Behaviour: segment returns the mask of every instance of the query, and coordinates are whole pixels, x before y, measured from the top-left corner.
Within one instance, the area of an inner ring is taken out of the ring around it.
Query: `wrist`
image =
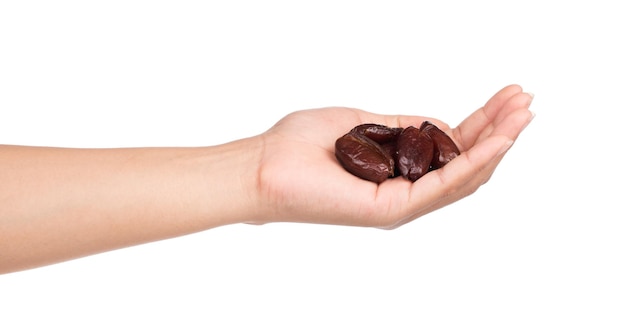
[[[258,176],[263,147],[259,135],[214,146],[200,148],[201,151],[197,170],[203,176],[204,206],[208,211],[207,215],[208,221],[210,227],[239,223],[256,223],[263,219],[258,188]]]

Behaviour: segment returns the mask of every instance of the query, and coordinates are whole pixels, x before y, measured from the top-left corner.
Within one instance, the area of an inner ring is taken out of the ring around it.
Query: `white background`
[[[434,116],[455,126],[503,86],[516,82],[536,96],[531,108],[537,115],[507,155],[488,184],[469,197],[393,231],[364,228],[301,224],[233,225],[30,270],[0,276],[0,312],[248,312],[252,311],[281,312],[569,312],[624,312],[626,308],[624,165],[623,109],[626,96],[625,9],[614,1],[159,1],[0,1],[0,143],[8,144],[95,147],[211,145],[261,133],[290,111],[325,106],[352,106],[378,113]]]

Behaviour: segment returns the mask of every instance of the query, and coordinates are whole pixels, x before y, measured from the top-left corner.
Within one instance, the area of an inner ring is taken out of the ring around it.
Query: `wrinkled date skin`
[[[342,166],[349,172],[356,176],[373,182],[380,183],[390,177],[394,176],[395,166],[395,162],[392,155],[393,151],[389,148],[383,148],[382,144],[394,142],[401,129],[390,128],[382,125],[372,124],[363,124],[356,127],[346,134],[335,141],[335,153],[336,157]]]
[[[397,140],[397,150],[398,168],[402,176],[414,182],[429,171],[434,152],[434,145],[430,136],[425,132],[413,126],[409,126],[402,131]]]
[[[442,167],[460,154],[459,149],[450,137],[440,129],[433,124],[425,120],[420,127],[420,131],[427,133],[432,140],[434,145],[434,152],[431,164],[432,169],[437,169]]]
[[[344,169],[356,176],[369,181],[380,183],[391,177],[401,176],[413,182],[428,172],[442,167],[461,153],[454,141],[432,123],[426,121],[418,128],[411,126],[404,128],[394,128],[383,125],[369,123],[358,125],[335,141],[335,156]]]

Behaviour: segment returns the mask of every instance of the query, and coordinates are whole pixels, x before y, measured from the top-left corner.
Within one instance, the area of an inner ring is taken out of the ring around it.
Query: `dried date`
[[[402,131],[397,140],[397,150],[398,168],[402,176],[414,182],[429,171],[431,162],[433,158],[433,152],[434,148],[433,141],[427,133],[413,126],[409,126]]]
[[[436,126],[428,121],[424,121],[420,127],[420,131],[427,133],[433,142],[434,148],[433,158],[431,164],[432,169],[437,169],[442,167],[460,154],[460,152],[458,148],[451,138],[444,132]]]
[[[382,148],[381,145],[363,134],[357,131],[348,133],[336,140],[335,145],[335,153],[336,157],[340,163],[346,170],[354,175],[367,180],[379,183],[385,180],[389,177],[393,176],[395,167],[393,158],[388,151]]]
[[[388,127],[384,125],[369,123],[358,125],[335,141],[335,155],[341,166],[354,175],[363,179],[379,183],[390,177],[402,176],[409,180],[414,182],[431,170],[437,169],[443,166],[461,153],[452,139],[432,123],[426,121],[418,128],[411,126],[404,128],[398,128]]]
[[[396,141],[397,136],[402,132],[403,128],[394,128],[383,125],[378,124],[366,123],[367,124],[362,124],[355,127],[349,133],[359,134],[369,138],[379,144],[382,144]]]

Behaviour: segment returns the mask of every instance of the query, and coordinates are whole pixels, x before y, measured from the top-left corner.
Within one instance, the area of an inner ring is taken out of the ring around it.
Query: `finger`
[[[486,127],[478,137],[477,141],[479,141],[486,137],[491,135],[496,128],[502,128],[503,125],[511,129],[513,125],[507,125],[510,121],[510,115],[514,113],[521,114],[522,111],[526,111],[525,115],[532,114],[528,109],[533,98],[531,94],[524,93],[520,93],[515,95],[507,101],[505,105],[495,118],[493,122]],[[517,135],[512,135],[513,140]]]
[[[520,134],[532,120],[534,118],[534,114],[526,108],[522,107],[510,113],[506,116],[498,123],[493,125],[488,133],[482,134],[478,141],[482,140],[482,137],[495,136],[506,136],[512,140],[516,140]]]
[[[471,180],[461,186],[461,189],[450,195],[446,197],[442,198],[431,206],[430,210],[433,211],[442,208],[469,196],[474,193],[483,185],[489,181],[492,175],[506,153],[510,147],[506,151],[495,158],[485,167],[483,168],[471,178]]]
[[[408,203],[398,213],[403,217],[389,227],[394,228],[418,217],[433,211],[441,206],[446,200],[450,203],[462,198],[469,191],[476,190],[482,183],[480,173],[484,174],[483,170],[489,167],[491,162],[507,150],[513,142],[510,138],[503,136],[493,136],[484,140],[466,152],[460,155],[442,168],[424,175],[411,186]]]
[[[457,201],[474,193],[477,189],[488,181],[505,154],[523,130],[532,120],[534,115],[523,107],[510,114],[496,127],[491,135],[468,151],[453,160],[446,166],[436,171],[427,174],[415,183],[422,183],[431,188],[430,194],[425,192],[429,190],[422,190],[424,208],[412,212],[403,219],[391,226],[393,228],[400,226],[428,213]],[[493,140],[503,142],[499,150],[493,155],[493,150],[497,145],[492,144]],[[465,172],[458,170],[459,166],[465,166]],[[442,189],[437,193],[437,187]],[[440,186],[434,186],[437,182]],[[489,160],[490,155],[494,156]]]
[[[523,92],[521,86],[517,85],[510,85],[503,88],[490,98],[487,102],[483,107],[485,115],[492,121],[495,117],[501,110],[508,100],[514,96]]]
[[[511,146],[507,147],[503,147],[504,152],[500,151],[496,157],[477,173],[467,182],[461,185],[460,189],[449,195],[441,198],[432,204],[422,212],[418,212],[417,214],[413,214],[400,221],[390,228],[396,228],[404,224],[408,223],[421,216],[428,213],[447,206],[476,192],[480,187],[488,182],[506,153],[508,152]]]
[[[490,98],[484,106],[475,111],[458,125],[457,127],[453,129],[452,135],[462,151],[469,149],[469,147],[473,146],[479,137],[492,122],[510,98],[517,94],[522,93],[522,88],[518,85],[510,85],[503,88]]]
[[[485,168],[471,178],[471,180],[464,184],[461,189],[450,195],[439,199],[428,207],[414,213],[404,218],[388,228],[396,228],[412,221],[426,214],[449,205],[476,192],[480,187],[486,183],[502,158],[501,157],[497,157]]]
[[[493,119],[493,125],[498,124],[507,117],[510,113],[523,108],[528,109],[533,99],[534,95],[529,93],[519,93],[514,95],[506,101],[503,107],[498,111],[496,115]]]
[[[524,108],[522,108],[508,115],[494,130],[490,137],[503,136],[509,139],[511,144],[512,145],[526,126],[530,123],[534,116],[531,112]],[[442,204],[445,205],[467,196],[476,191],[476,188],[488,181],[498,164],[499,164],[505,153],[501,151],[493,160],[478,173],[474,176],[474,180],[464,185],[464,189],[462,188],[456,197],[449,197],[451,201]],[[442,175],[445,175],[447,169],[443,168],[440,170],[444,171]],[[508,151],[510,147],[505,150]]]

